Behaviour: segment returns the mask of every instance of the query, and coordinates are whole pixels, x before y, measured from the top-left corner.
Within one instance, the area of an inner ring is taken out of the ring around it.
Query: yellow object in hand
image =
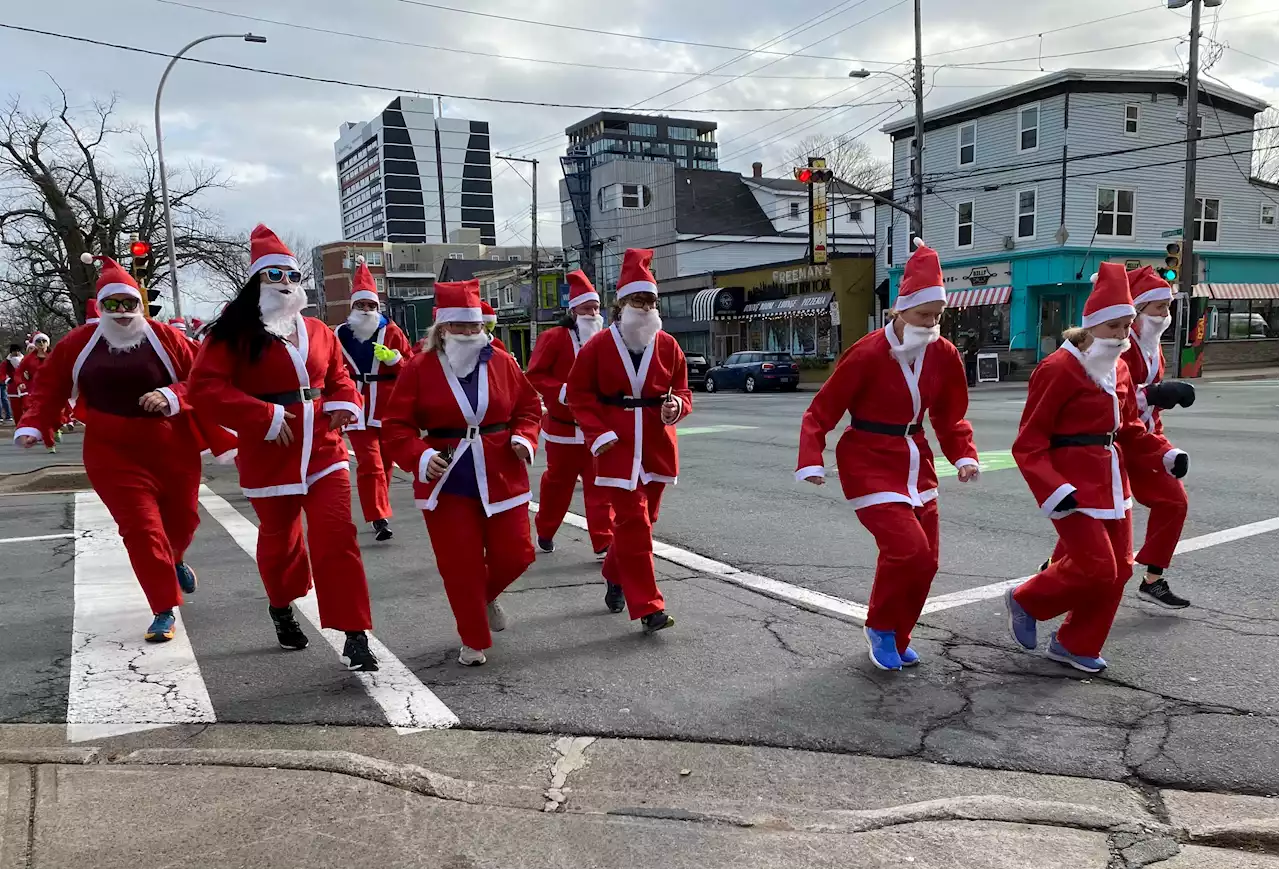
[[[374,342],[374,357],[382,362],[390,362],[395,360],[398,355],[397,351],[392,350],[382,344]]]

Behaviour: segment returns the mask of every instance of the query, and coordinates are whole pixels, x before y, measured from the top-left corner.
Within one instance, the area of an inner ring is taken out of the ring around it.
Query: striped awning
[[[703,289],[696,293],[692,301],[692,318],[694,322],[710,322],[713,318],[714,299],[720,288],[716,287]]]
[[[984,306],[1005,304],[1009,302],[1012,290],[1011,286],[1001,286],[997,287],[985,287],[975,288],[948,293],[946,301],[948,307],[955,308],[962,308],[974,306]]]
[[[1193,297],[1208,297],[1219,300],[1246,299],[1280,299],[1280,284],[1272,283],[1207,283],[1193,286]]]

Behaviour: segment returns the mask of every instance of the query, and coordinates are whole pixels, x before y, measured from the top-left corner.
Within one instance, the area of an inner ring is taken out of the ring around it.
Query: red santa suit
[[[565,403],[573,414],[595,459],[595,485],[607,487],[614,514],[614,539],[601,571],[607,582],[622,586],[631,620],[665,610],[664,599],[656,583],[653,558],[652,527],[657,520],[664,486],[678,482],[678,450],[675,423],[692,412],[692,394],[689,388],[684,354],[672,336],[659,330],[636,360],[625,343],[618,323],[592,337],[580,350],[568,380]],[[658,294],[657,284],[648,267],[652,260],[651,250],[627,249],[624,254],[616,296],[620,299],[637,292]],[[679,404],[678,418],[669,425],[662,420],[662,405],[669,394]]]
[[[1068,613],[1058,632],[1058,642],[1073,655],[1097,658],[1108,634],[1133,565],[1130,488],[1126,465],[1136,462],[1172,473],[1179,450],[1173,449],[1163,437],[1148,430],[1141,421],[1128,366],[1120,359],[1109,375],[1096,380],[1086,371],[1083,352],[1067,341],[1033,371],[1013,455],[1042,512],[1052,520],[1066,553],[1012,592],[1013,600],[1038,622]],[[1083,315],[1086,328],[1134,314],[1124,269],[1120,264],[1102,263]],[[1061,507],[1068,495],[1076,503]]]
[[[26,413],[28,397],[34,388],[34,382],[48,356],[41,357],[35,350],[26,353],[18,367],[14,378],[17,382],[16,397],[11,391],[11,403],[15,396],[18,402],[12,405],[16,425],[21,426],[22,420]],[[45,447],[52,450],[56,445],[55,432],[64,423],[65,404],[52,419],[41,419],[39,434]],[[31,339],[32,346],[39,339],[50,340],[44,333],[36,332]]]
[[[17,377],[18,368],[23,358],[22,354],[18,354],[16,361],[11,357],[6,357],[0,365],[0,370],[3,374],[4,386],[11,410],[12,418],[15,424],[20,423],[22,411],[22,399],[20,391],[21,382]]]
[[[382,429],[396,462],[414,477],[415,504],[422,509],[436,560],[463,645],[475,650],[488,649],[492,643],[486,609],[535,560],[526,506],[531,499],[527,465],[513,447],[521,444],[532,458],[537,440],[540,408],[537,396],[512,356],[484,346],[474,369],[458,376],[442,350],[426,350],[410,360],[402,371],[384,417]],[[436,323],[480,322],[479,281],[436,284]],[[436,480],[427,475],[432,457],[446,454],[450,467]]]
[[[199,524],[198,493],[201,480],[201,452],[207,444],[226,462],[234,456],[235,440],[228,433],[194,414],[187,398],[187,378],[194,360],[194,349],[181,335],[160,322],[143,320],[145,338],[139,346],[124,352],[109,346],[98,323],[81,325],[60,340],[43,364],[27,401],[25,422],[14,435],[36,437],[57,423],[68,401],[75,401],[78,415],[86,421],[82,460],[90,482],[118,525],[130,562],[154,614],[165,612],[182,603],[176,572]],[[127,294],[142,298],[130,275],[109,257],[98,257],[104,265],[97,283],[99,297]],[[156,390],[168,401],[164,413],[149,413],[139,406],[139,398]]]
[[[932,452],[921,425],[926,412],[944,455],[956,468],[979,467],[972,427],[965,417],[969,400],[963,359],[953,343],[940,337],[911,355],[904,353],[893,320],[882,329],[869,334],[848,348],[804,415],[800,434],[797,480],[825,477],[823,454],[827,435],[847,412],[852,419],[836,446],[836,462],[843,493],[855,510],[859,520],[875,538],[879,551],[866,622],[868,629],[893,633],[899,656],[907,647],[939,566],[938,483]],[[919,242],[906,266],[895,307],[898,311],[946,299],[937,253]]]
[[[346,411],[360,417],[362,399],[348,374],[337,337],[323,321],[298,315],[293,340],[273,339],[257,360],[213,336],[201,344],[189,384],[190,401],[206,418],[239,433],[238,466],[241,488],[260,518],[257,563],[271,606],[281,609],[308,592],[314,579],[322,627],[352,632],[372,628],[367,583],[350,510],[349,458],[341,433],[331,429],[330,412]],[[251,235],[252,273],[271,267],[297,269],[296,259],[271,231],[260,224]],[[275,442],[283,426],[288,426],[294,438],[288,446]],[[307,518],[304,547],[302,514]]]
[[[553,539],[567,513],[577,481],[582,478],[586,518],[593,551],[600,553],[608,549],[613,540],[612,515],[608,493],[595,484],[591,452],[571,410],[565,402],[570,372],[581,348],[577,325],[555,327],[539,334],[525,375],[542,396],[544,408],[540,437],[546,448],[547,468],[541,479],[539,505],[535,520],[538,537],[546,542]],[[584,273],[577,270],[565,275],[570,287],[569,306],[571,314],[575,306],[593,301],[599,303],[599,296]]]
[[[363,406],[355,424],[345,427],[357,459],[357,487],[364,520],[370,522],[392,517],[389,493],[393,465],[392,457],[382,430],[382,415],[393,391],[399,373],[413,353],[407,338],[398,325],[383,316],[378,329],[368,340],[361,341],[346,322],[333,329],[342,347],[349,374],[360,390]],[[353,280],[351,301],[379,301],[375,281],[361,256]],[[384,362],[375,357],[374,344],[380,344],[396,354],[392,360]]]

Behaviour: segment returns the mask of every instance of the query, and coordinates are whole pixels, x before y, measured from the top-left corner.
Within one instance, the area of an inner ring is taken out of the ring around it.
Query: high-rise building
[[[679,168],[717,170],[718,166],[718,148],[715,138],[717,124],[711,121],[611,112],[598,113],[567,128],[568,154],[585,155],[593,166],[617,158],[670,162]]]
[[[343,239],[354,241],[385,241],[403,243],[448,243],[451,233],[461,228],[479,229],[482,244],[496,244],[489,128],[487,122],[437,116],[432,99],[398,96],[377,116],[366,123],[348,122],[341,126],[335,148]]]

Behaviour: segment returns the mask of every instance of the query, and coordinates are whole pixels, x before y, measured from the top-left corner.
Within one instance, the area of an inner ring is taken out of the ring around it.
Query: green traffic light
[[[1178,276],[1176,271],[1172,269],[1166,269],[1162,272],[1162,276],[1165,280],[1170,281],[1175,280]]]

